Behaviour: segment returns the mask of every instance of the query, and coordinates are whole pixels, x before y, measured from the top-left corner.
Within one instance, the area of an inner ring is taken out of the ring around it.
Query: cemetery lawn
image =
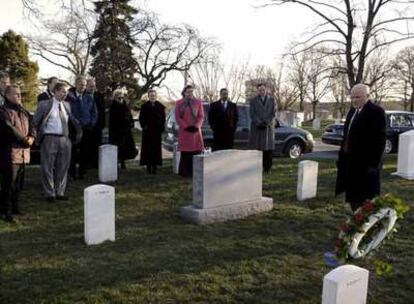
[[[325,130],[329,125],[334,123],[334,120],[321,120],[320,130],[314,130],[312,126],[312,120],[308,120],[310,121],[303,122],[301,128],[306,130],[310,132],[313,136],[314,138],[319,139],[325,131]]]
[[[179,216],[179,208],[191,202],[191,182],[171,174],[170,163],[166,162],[157,176],[148,176],[143,169],[130,164],[128,170],[120,172],[120,179],[116,184],[116,241],[94,246],[86,246],[83,237],[83,188],[93,184],[97,175],[96,170],[89,173],[88,179],[71,183],[68,188],[69,202],[47,203],[41,199],[39,169],[31,166],[27,171],[26,188],[21,197],[22,208],[25,213],[14,226],[0,222],[0,303],[290,303],[321,303],[323,276],[330,270],[324,266],[323,253],[332,247],[340,224],[348,214],[340,198],[333,198],[336,171],[334,161],[322,159],[319,166],[319,185],[318,198],[300,204],[295,200],[297,161],[275,158],[273,172],[264,178],[264,195],[274,197],[274,211],[240,220],[206,226],[197,226],[183,222]],[[414,302],[414,212],[410,211],[394,238],[386,242],[374,256],[354,263],[370,271],[368,304],[405,304]],[[396,168],[396,157],[392,156],[385,161],[383,192],[392,192],[405,200],[414,208],[414,181],[405,181],[389,175]],[[377,259],[393,263],[393,271],[386,277],[375,275],[375,263]]]

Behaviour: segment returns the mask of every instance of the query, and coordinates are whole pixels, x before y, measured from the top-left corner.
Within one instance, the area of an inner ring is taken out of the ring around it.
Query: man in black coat
[[[43,92],[37,96],[37,101],[39,102],[44,100],[48,100],[52,99],[53,95],[54,87],[59,80],[57,79],[59,78],[52,76],[54,77],[50,77],[47,81],[47,87],[46,91]]]
[[[157,99],[156,91],[151,89],[148,92],[149,101],[145,102],[142,106],[140,111],[139,120],[142,130],[143,130],[141,148],[140,165],[146,165],[148,174],[156,174],[156,169],[157,165],[162,165],[162,151],[161,140],[162,134],[165,128],[165,107]]]
[[[92,165],[94,168],[98,168],[99,147],[102,143],[102,132],[106,125],[106,108],[104,96],[103,94],[96,90],[96,80],[92,78],[87,80],[86,91],[85,89],[86,94],[92,95],[96,105],[97,113],[97,120],[95,125],[92,131],[92,140],[91,144],[93,152],[91,155],[92,157]]]
[[[369,100],[369,90],[368,86],[361,84],[356,84],[351,90],[352,109],[348,112],[344,128],[344,138],[341,145],[337,166],[338,168],[336,190],[336,195],[345,192],[345,199],[348,204],[349,202],[354,213],[367,199],[371,199],[380,194],[380,178],[382,167],[382,158],[385,146],[385,140],[386,120],[384,110]]]
[[[213,131],[213,143],[212,150],[214,151],[228,149],[232,149],[234,142],[234,134],[236,130],[238,121],[238,112],[236,104],[228,100],[228,90],[224,88],[220,90],[220,100],[212,103],[209,108],[208,119],[210,126]]]

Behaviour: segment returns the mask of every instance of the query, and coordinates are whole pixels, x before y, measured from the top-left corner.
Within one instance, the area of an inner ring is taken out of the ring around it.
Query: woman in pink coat
[[[193,88],[191,85],[187,85],[182,92],[183,99],[181,99],[176,102],[175,113],[176,120],[179,127],[178,135],[178,149],[181,153],[179,168],[179,174],[184,177],[192,177],[192,159],[194,155],[201,153],[204,147],[201,128],[204,120],[204,112],[201,100],[195,99],[193,95]]]

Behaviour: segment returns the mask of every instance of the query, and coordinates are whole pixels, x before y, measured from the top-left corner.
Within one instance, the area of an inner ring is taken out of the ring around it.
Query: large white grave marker
[[[115,241],[115,192],[114,187],[98,184],[99,185],[94,185],[84,189],[84,224],[85,242],[89,245],[93,245],[101,243],[107,240]]]
[[[101,145],[99,148],[99,166],[98,170],[99,180],[102,182],[113,182],[117,180],[118,176],[118,150],[117,146],[113,145]]]
[[[255,150],[224,150],[193,157],[193,205],[182,208],[182,216],[189,221],[199,224],[205,224],[232,219],[241,218],[253,214],[273,209],[273,198],[262,197],[262,152]]]
[[[369,272],[368,270],[352,265],[343,265],[333,270],[326,275],[325,276],[323,282],[323,287],[322,304],[365,304],[367,299]]]

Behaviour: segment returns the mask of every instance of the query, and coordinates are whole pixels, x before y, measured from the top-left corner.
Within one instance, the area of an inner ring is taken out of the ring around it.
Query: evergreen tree
[[[36,103],[36,97],[38,93],[38,78],[37,74],[39,70],[37,62],[30,62],[28,45],[20,35],[16,35],[11,29],[0,36],[0,70],[7,71],[10,75],[11,81],[21,86],[22,95],[22,100],[30,109],[33,108]]]
[[[95,77],[98,89],[102,92],[112,91],[117,88],[124,87],[131,89],[136,90],[137,86],[137,82],[134,76],[137,70],[137,63],[132,54],[132,48],[134,45],[134,41],[131,36],[130,28],[130,24],[133,19],[133,15],[138,11],[128,4],[130,0],[108,0],[104,1],[95,1],[95,11],[98,15],[98,22],[94,34],[95,41],[90,52],[94,58],[91,65],[90,74]]]

